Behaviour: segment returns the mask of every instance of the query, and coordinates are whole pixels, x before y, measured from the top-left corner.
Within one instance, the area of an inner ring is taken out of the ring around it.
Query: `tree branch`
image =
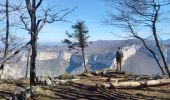
[[[39,0],[39,1],[36,6],[35,9],[37,9],[41,4],[43,0]]]
[[[60,11],[57,13],[53,15],[49,15],[49,14],[47,15],[51,18],[49,19],[48,20],[47,18],[46,23],[52,23],[56,21],[64,21],[69,22],[65,20],[63,20],[63,18],[75,10],[77,7],[76,7],[71,10],[69,12],[68,10],[70,9],[65,9]],[[58,16],[58,14],[62,13],[60,12],[65,12],[66,10],[67,12],[61,16]],[[59,17],[59,18],[58,19],[58,17]]]
[[[149,48],[144,39],[138,36],[133,30],[132,25],[131,27],[130,23],[128,23],[128,28],[129,26],[130,31],[133,35],[134,37],[142,41],[143,44],[147,50],[151,53],[158,65],[162,73],[165,75],[165,73],[157,57],[155,52],[151,49]]]
[[[0,59],[0,64],[2,64],[13,57],[17,54],[22,50],[28,46],[31,42],[30,40],[29,42],[25,44],[25,45],[21,47],[17,50],[15,51],[11,54],[7,56],[1,60]]]
[[[25,0],[26,2],[26,6],[28,10],[29,15],[31,16],[32,9],[30,0]]]

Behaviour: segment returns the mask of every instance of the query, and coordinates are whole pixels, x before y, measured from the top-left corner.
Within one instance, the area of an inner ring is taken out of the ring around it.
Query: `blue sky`
[[[66,17],[65,19],[74,23],[79,20],[81,20],[85,21],[85,23],[89,30],[89,35],[91,36],[89,40],[91,41],[98,40],[106,40],[121,39],[117,37],[115,38],[113,34],[112,35],[113,29],[115,33],[116,31],[117,30],[111,27],[112,26],[107,26],[102,24],[102,20],[104,20],[106,12],[106,7],[104,2],[102,1],[104,0],[47,0],[52,2],[48,3],[51,4],[56,4],[57,11],[58,10],[68,8],[73,9],[71,8],[77,7],[74,12],[73,12]],[[60,42],[66,37],[65,34],[65,33],[67,29],[70,33],[72,31],[71,27],[72,23],[62,22],[56,22],[52,24],[46,24],[42,31],[40,32],[39,37],[39,42]],[[29,36],[30,35],[25,34],[23,34],[22,37],[25,37],[27,40]],[[21,37],[21,34],[20,35]]]
[[[79,20],[81,20],[85,21],[85,23],[89,30],[89,35],[91,36],[89,40],[91,41],[98,40],[116,40],[125,39],[121,37],[123,33],[124,34],[122,30],[111,26],[105,25],[101,22],[106,18],[106,11],[107,7],[105,2],[103,1],[105,0],[44,0],[43,4],[44,3],[48,4],[52,4],[56,6],[57,10],[68,8],[73,9],[71,8],[77,7],[74,12],[73,12],[66,17],[65,18],[65,19],[74,23]],[[56,22],[52,24],[46,24],[42,31],[40,32],[39,37],[39,42],[61,42],[65,37],[66,39],[65,33],[67,29],[70,33],[72,30],[70,26],[74,24],[63,22]],[[30,36],[25,32],[23,30],[22,34],[18,34],[22,37],[23,37],[27,40],[28,40]],[[163,37],[163,39],[169,39],[169,35],[166,35],[161,37]],[[169,26],[170,25],[166,25],[166,32],[170,29]],[[163,31],[164,33],[165,30],[160,30],[161,32]],[[145,30],[143,30],[143,33],[145,33]],[[119,34],[117,35],[114,34]]]

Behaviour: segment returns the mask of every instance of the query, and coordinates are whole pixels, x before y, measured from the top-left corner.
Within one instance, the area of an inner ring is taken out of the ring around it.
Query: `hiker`
[[[118,51],[116,51],[116,61],[117,67],[116,71],[121,71],[122,60],[123,58],[123,54],[120,48],[121,47],[118,47]]]

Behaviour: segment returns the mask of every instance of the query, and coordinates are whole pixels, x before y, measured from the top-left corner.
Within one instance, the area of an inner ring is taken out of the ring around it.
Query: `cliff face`
[[[138,45],[134,44],[130,46],[124,46],[126,47],[122,48],[123,55],[123,59],[122,66],[125,66],[125,62],[130,58],[131,58],[131,57],[136,55],[138,50],[139,50],[140,47],[141,49],[141,45]],[[112,65],[109,67],[112,68],[116,67],[116,58],[114,58],[113,61]]]
[[[36,68],[37,76],[57,76],[62,74],[66,72],[66,68],[69,66],[69,62],[71,55],[71,53],[65,51],[61,52],[43,51],[41,51],[37,53],[36,64]],[[23,78],[25,76],[26,72],[26,67],[27,57],[28,55],[26,51],[24,51],[22,52],[9,62],[10,63],[5,64],[4,71],[0,71],[0,74],[3,73],[2,78],[15,78],[13,79]],[[29,65],[28,68],[29,69]],[[28,71],[29,74],[29,70]]]
[[[60,52],[50,51],[41,51],[37,53],[37,55],[36,60],[41,61],[50,60],[60,58],[64,60],[65,60],[69,61],[71,56],[71,53],[63,51],[64,52],[58,51]],[[24,52],[20,58],[20,61],[27,61],[27,56],[29,55],[25,52],[25,54]]]
[[[93,43],[91,46],[86,49],[86,66],[88,70],[93,71],[97,70],[101,70],[105,68],[115,68],[116,64],[115,53],[119,45],[122,49],[124,57],[123,58],[123,65],[122,70],[138,74],[145,75],[151,75],[160,73],[160,72],[159,68],[149,52],[140,44],[135,42],[123,41],[124,42],[116,41],[117,42],[109,41],[98,41],[97,43]],[[83,72],[84,71],[83,62],[81,56],[81,55],[73,53],[67,51],[67,49],[63,49],[61,50],[61,48],[57,46],[57,48],[55,47],[50,47],[50,51],[48,47],[43,47],[43,49],[38,51],[36,64],[36,68],[37,76],[54,76],[54,77],[62,74],[66,72],[68,72],[72,74],[79,74]],[[5,65],[4,74],[3,73],[3,78],[21,78],[25,76],[26,70],[27,51],[23,51],[17,57],[16,56],[14,61],[12,61]],[[166,45],[165,50],[165,52],[167,56],[167,60],[170,65],[170,47]],[[157,49],[152,45],[150,46],[157,52]]]
[[[48,60],[56,59],[59,55],[59,53],[54,52],[50,52],[46,51],[48,52],[45,51],[43,52],[41,52],[37,53],[37,55],[36,59],[41,61]]]
[[[134,44],[126,46],[125,46],[122,48],[123,56],[122,70],[125,71],[141,75],[153,75],[160,74],[161,72],[158,66],[150,53],[145,48],[142,44]],[[113,50],[112,52],[96,54],[88,55],[90,56],[86,57],[87,59],[87,65],[86,65],[88,69],[93,71],[94,70],[101,70],[105,68],[111,68],[116,69],[116,61],[115,54],[116,50]],[[78,67],[74,67],[76,68],[70,72],[72,72],[72,74],[82,73],[84,70],[83,66],[80,64],[78,64],[82,66]],[[167,60],[170,65],[169,59],[170,61],[170,55],[169,57],[170,49],[166,47],[165,48],[165,55],[167,55]],[[159,56],[157,48],[153,45],[150,45],[151,48],[157,53],[159,58],[161,59]],[[75,63],[74,61],[74,65],[78,65]]]
[[[3,71],[0,72],[1,75],[2,73],[2,77],[0,78],[4,78],[7,79],[5,78],[10,79],[15,79],[22,78],[21,74],[22,76],[23,74],[23,67],[18,65],[19,64],[6,64]]]

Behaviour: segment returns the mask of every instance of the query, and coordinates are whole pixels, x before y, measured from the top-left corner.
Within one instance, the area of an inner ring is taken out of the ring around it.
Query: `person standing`
[[[117,63],[116,67],[117,67],[116,71],[121,71],[122,64],[123,54],[121,49],[120,48],[119,46],[118,49],[116,52],[116,65]]]

